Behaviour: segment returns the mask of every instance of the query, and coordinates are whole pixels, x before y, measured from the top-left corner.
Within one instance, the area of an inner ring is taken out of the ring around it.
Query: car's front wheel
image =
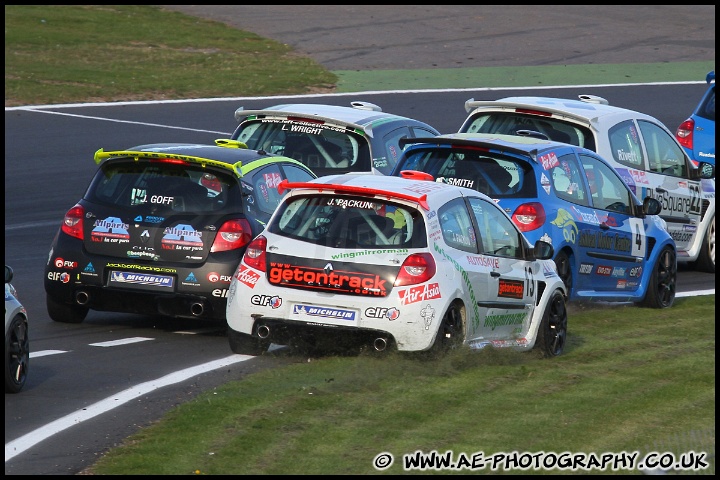
[[[228,334],[229,346],[233,353],[245,355],[258,356],[263,354],[268,350],[270,343],[257,337],[239,332],[229,327],[227,333]]]
[[[715,273],[715,219],[714,215],[708,225],[697,261],[695,263],[695,267],[697,270],[711,273]]]
[[[641,303],[642,306],[653,308],[667,308],[673,305],[676,292],[677,265],[675,252],[667,245],[660,254],[651,274],[645,296]]]
[[[566,300],[563,294],[557,289],[552,295],[545,309],[539,328],[535,345],[534,347],[542,352],[543,356],[547,358],[561,355],[565,347],[567,336],[567,318]]]
[[[58,302],[54,300],[48,295],[46,295],[46,306],[48,314],[53,321],[65,323],[82,323],[86,317],[89,310],[88,308],[76,305],[71,305]]]
[[[16,315],[12,320],[10,325],[6,332],[5,339],[5,393],[17,393],[21,391],[25,384],[27,377],[29,366],[29,348],[28,325],[27,320],[20,315]]]

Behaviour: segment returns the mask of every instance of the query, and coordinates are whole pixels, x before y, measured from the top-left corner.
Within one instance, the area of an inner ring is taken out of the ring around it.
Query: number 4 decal
[[[631,253],[632,255],[638,257],[644,257],[646,250],[646,237],[642,220],[639,218],[631,218],[629,219],[633,241],[632,240]]]

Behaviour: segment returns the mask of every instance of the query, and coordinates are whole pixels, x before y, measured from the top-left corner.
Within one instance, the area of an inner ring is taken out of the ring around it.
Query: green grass
[[[338,77],[309,58],[299,56],[287,45],[229,27],[221,23],[204,20],[152,6],[124,5],[27,6],[5,5],[5,106],[53,104],[97,101],[122,101],[300,94],[332,90]]]
[[[462,350],[436,360],[405,354],[305,357],[297,353],[279,351],[274,355],[291,355],[291,365],[254,374],[222,386],[174,409],[160,422],[142,430],[100,459],[86,474],[374,474],[373,459],[379,452],[392,452],[396,461],[385,473],[403,473],[402,455],[418,451],[466,453],[530,452],[583,453],[672,451],[677,454],[693,450],[711,455],[711,468],[702,473],[714,472],[715,428],[715,295],[678,299],[672,309],[658,310],[627,306],[597,306],[573,308],[569,321],[569,345],[564,356],[544,360],[536,352],[524,353],[489,348],[481,351]],[[529,470],[533,474],[552,472]]]

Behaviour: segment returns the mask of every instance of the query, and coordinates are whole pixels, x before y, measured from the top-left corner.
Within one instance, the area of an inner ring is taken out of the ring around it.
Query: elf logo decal
[[[641,277],[643,269],[643,267],[642,266],[638,266],[630,269],[629,274],[630,277]]]
[[[394,307],[390,308],[378,307],[368,307],[365,311],[365,316],[372,318],[386,318],[391,321],[398,319],[400,315],[400,311]]]
[[[70,280],[70,275],[66,272],[49,272],[48,275],[48,279],[52,281],[59,281],[63,283],[63,284],[67,284]]]
[[[498,296],[501,297],[513,298],[518,299],[522,299],[524,295],[524,282],[515,280],[508,280],[500,279],[498,289]]]
[[[269,306],[274,309],[279,308],[282,304],[282,299],[276,296],[258,295],[253,295],[250,300],[252,305],[263,306]]]
[[[406,290],[399,291],[398,294],[402,305],[408,305],[414,303],[435,299],[441,297],[440,291],[438,283],[432,283],[410,288]]]

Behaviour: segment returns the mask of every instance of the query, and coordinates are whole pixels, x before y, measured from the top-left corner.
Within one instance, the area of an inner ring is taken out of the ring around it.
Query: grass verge
[[[171,411],[161,422],[145,428],[105,455],[86,474],[374,474],[373,458],[384,451],[393,454],[396,460],[384,473],[404,473],[402,457],[418,451],[472,455],[481,451],[487,456],[500,452],[570,452],[575,453],[640,452],[640,458],[654,449],[679,455],[688,451],[705,452],[711,467],[698,473],[714,473],[715,426],[715,295],[678,299],[671,309],[659,310],[625,306],[603,306],[579,309],[569,318],[569,345],[564,356],[547,360],[537,355],[489,348],[481,351],[460,350],[445,357],[430,360],[406,354],[331,356],[304,359],[284,368],[262,372],[225,385]],[[569,474],[573,471],[533,469],[521,473],[540,474]],[[479,473],[520,473],[520,469],[484,469]],[[631,471],[613,472],[610,468],[579,473],[639,473]]]

